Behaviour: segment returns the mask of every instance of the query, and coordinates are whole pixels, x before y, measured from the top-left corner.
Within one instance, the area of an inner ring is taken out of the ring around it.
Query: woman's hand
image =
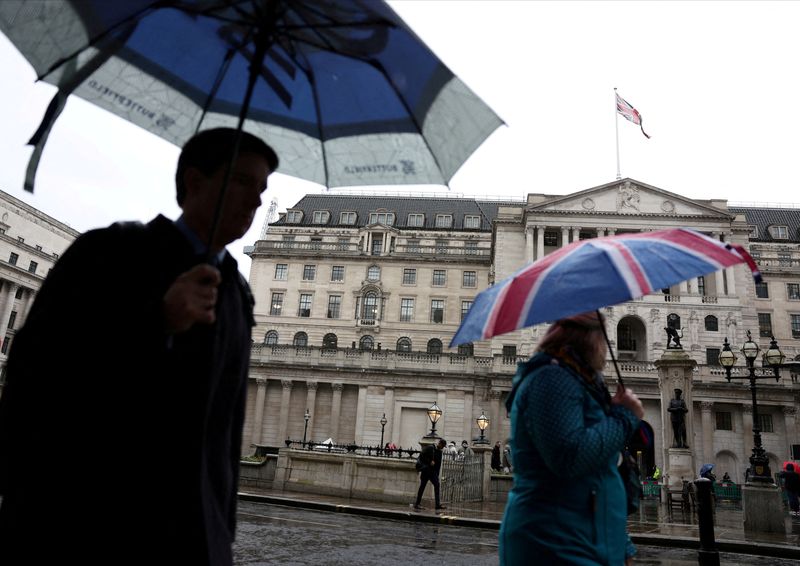
[[[619,387],[616,393],[611,399],[612,403],[624,406],[636,415],[639,419],[643,419],[644,413],[642,403],[632,390]]]

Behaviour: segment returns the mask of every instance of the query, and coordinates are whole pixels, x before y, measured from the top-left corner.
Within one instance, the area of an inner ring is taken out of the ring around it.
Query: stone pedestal
[[[491,500],[491,476],[492,472],[491,463],[491,457],[492,445],[488,443],[486,444],[473,444],[471,447],[475,454],[481,456],[483,463],[483,478],[482,493],[483,501],[487,502]]]
[[[784,518],[784,509],[779,487],[772,485],[762,486],[754,483],[748,483],[742,489],[744,525],[745,531],[770,532],[785,534],[786,530]]]
[[[667,349],[660,358],[654,362],[658,369],[662,422],[662,429],[654,431],[656,437],[660,434],[664,466],[664,472],[667,477],[665,488],[674,491],[680,491],[682,487],[681,478],[692,482],[697,474],[694,449],[692,371],[697,364],[683,349]],[[674,435],[668,410],[676,388],[680,389],[688,411],[685,415],[686,438],[688,447],[679,448],[673,447]]]
[[[668,478],[667,488],[672,491],[681,491],[683,486],[682,480],[693,481],[695,476],[693,461],[693,456],[690,449],[682,448],[668,448],[667,472]]]

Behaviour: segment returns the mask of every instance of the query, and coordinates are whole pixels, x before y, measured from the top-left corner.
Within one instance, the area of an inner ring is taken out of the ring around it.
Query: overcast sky
[[[800,79],[798,75],[800,2],[566,2],[397,0],[390,3],[433,51],[507,122],[478,149],[452,180],[448,195],[522,198],[529,192],[565,194],[610,182],[616,178],[614,88],[641,112],[650,140],[644,138],[638,127],[619,117],[621,174],[690,198],[725,198],[735,202],[799,203]],[[55,89],[47,84],[35,84],[34,71],[0,33],[0,188],[81,231],[123,219],[147,220],[159,212],[177,218],[173,180],[178,148],[73,96],[54,127],[40,164],[34,196],[21,190],[30,150],[25,144],[38,125]],[[323,187],[276,174],[250,233],[230,247],[247,275],[250,261],[240,251],[259,237],[270,198],[278,199],[278,210],[285,210],[307,193],[324,191]],[[448,192],[446,187],[400,188],[430,194]]]

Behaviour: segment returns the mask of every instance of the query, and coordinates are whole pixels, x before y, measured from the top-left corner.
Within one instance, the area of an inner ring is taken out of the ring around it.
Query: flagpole
[[[617,89],[618,88],[614,87],[614,106],[615,122],[616,144],[616,152],[617,170],[617,174],[616,179],[621,180],[620,164],[619,147],[618,122],[617,97]]]

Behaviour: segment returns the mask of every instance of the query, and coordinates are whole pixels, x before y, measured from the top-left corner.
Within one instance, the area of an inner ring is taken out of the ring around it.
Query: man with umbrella
[[[7,382],[0,404],[0,563],[17,564],[42,561],[88,564],[121,563],[232,564],[239,462],[253,316],[253,297],[226,245],[242,236],[249,228],[270,175],[278,166],[277,154],[257,137],[224,128],[202,131],[185,144],[176,171],[177,200],[184,213],[176,222],[160,216],[146,225],[122,222],[78,237],[50,272],[9,352]]]

